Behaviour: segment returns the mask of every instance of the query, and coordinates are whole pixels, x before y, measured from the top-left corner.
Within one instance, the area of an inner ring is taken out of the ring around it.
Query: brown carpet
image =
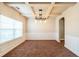
[[[27,41],[26,41],[11,51],[5,55],[3,56],[6,57],[75,57],[77,56],[70,51],[64,47],[63,46],[63,40],[62,43],[58,43],[54,40],[29,40]]]

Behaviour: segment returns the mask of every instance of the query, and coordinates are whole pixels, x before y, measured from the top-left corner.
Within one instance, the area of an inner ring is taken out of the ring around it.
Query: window
[[[22,22],[12,19],[2,15],[0,15],[0,43],[1,43],[11,40],[15,39],[19,37],[21,37],[23,32],[21,31],[23,31],[22,28]]]

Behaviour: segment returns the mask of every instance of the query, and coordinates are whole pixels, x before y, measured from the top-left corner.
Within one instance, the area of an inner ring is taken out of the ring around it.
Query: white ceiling
[[[37,15],[39,12],[38,10],[41,9],[43,9],[43,14],[46,14],[49,10],[50,14],[47,15],[52,16],[54,16],[55,17],[61,14],[67,9],[72,6],[76,4],[75,2],[67,3],[69,2],[64,3],[66,2],[58,2],[54,3],[56,2],[50,3],[40,3],[42,2],[38,3],[34,2],[36,3],[30,3],[30,5],[27,1],[27,3],[21,2],[12,2],[14,3],[8,2],[7,4],[12,7],[19,11],[21,14],[30,18],[30,17],[34,17],[33,13],[34,15],[34,11]],[[48,9],[51,5],[52,7],[51,11],[50,8],[48,11]]]
[[[34,9],[35,13],[39,14],[37,13],[40,13],[38,11],[39,9],[43,9],[45,14],[46,13],[49,11],[50,11],[49,17],[50,16],[57,16],[61,14],[70,7],[76,4],[75,2],[55,2],[57,3],[53,2],[51,4],[47,3],[49,4],[44,3],[46,4],[41,4],[41,2],[38,4],[35,3],[34,5],[33,3],[29,5],[33,8],[31,9]],[[52,5],[52,8],[50,9],[48,11],[48,7],[49,9]],[[52,9],[52,12],[51,10]]]
[[[20,2],[16,3],[17,2],[13,3],[7,3],[8,5],[14,8],[18,11],[24,16],[26,16],[30,18],[31,16],[32,18],[32,11],[30,7],[24,3],[18,3]]]

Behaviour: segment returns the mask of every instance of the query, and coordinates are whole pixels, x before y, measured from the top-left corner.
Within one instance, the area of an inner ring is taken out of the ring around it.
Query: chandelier
[[[46,18],[44,18],[42,12],[44,10],[40,9],[39,10],[38,18],[36,15],[35,19],[38,20],[46,20]]]

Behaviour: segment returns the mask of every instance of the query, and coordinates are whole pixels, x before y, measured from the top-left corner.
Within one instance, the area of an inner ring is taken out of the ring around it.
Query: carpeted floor
[[[28,40],[26,41],[11,51],[5,55],[3,56],[6,57],[75,57],[77,56],[70,51],[64,47],[63,46],[63,41],[60,43],[55,42],[57,41],[51,40]]]

